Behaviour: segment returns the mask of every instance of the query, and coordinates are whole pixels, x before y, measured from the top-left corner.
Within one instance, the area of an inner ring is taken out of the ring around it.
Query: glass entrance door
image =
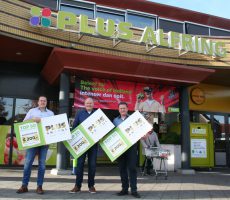
[[[213,128],[215,147],[215,165],[218,166],[226,166],[227,164],[226,157],[227,159],[226,142],[226,133],[225,116],[223,115],[213,115]]]
[[[229,141],[230,131],[230,115],[228,114],[224,114],[204,112],[193,111],[192,113],[191,111],[191,120],[194,122],[207,123],[211,123],[212,125],[213,134],[215,151],[215,166],[230,166],[230,145]]]

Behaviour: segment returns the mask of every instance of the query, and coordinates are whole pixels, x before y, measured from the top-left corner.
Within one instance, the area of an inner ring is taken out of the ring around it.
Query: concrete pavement
[[[84,180],[81,194],[69,194],[68,191],[73,188],[75,180],[75,176],[71,175],[62,175],[55,176],[50,174],[50,170],[46,170],[45,181],[43,187],[45,191],[45,195],[39,195],[35,193],[36,185],[36,176],[37,171],[36,169],[32,171],[31,181],[29,187],[29,192],[24,194],[16,194],[16,190],[21,186],[22,170],[16,169],[0,169],[0,199],[8,199],[12,200],[17,199],[73,199],[132,199],[134,198],[130,195],[123,197],[123,198],[116,196],[116,192],[120,191],[121,188],[120,179],[118,175],[118,169],[113,166],[106,167],[97,167],[96,182],[95,187],[98,193],[94,194],[89,194],[87,186],[87,180]],[[143,200],[144,199],[222,199],[230,199],[230,169],[224,168],[226,169],[216,169],[212,171],[196,171],[196,175],[184,175],[174,172],[170,172],[167,181],[162,176],[156,180],[154,176],[141,176],[139,173],[138,180],[138,190]],[[83,178],[87,179],[87,172]]]

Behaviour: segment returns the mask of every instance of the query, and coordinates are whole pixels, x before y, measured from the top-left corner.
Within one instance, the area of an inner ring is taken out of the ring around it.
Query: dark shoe
[[[116,194],[118,195],[116,196],[121,196],[128,195],[128,191],[122,190]]]
[[[20,194],[28,192],[28,190],[27,186],[21,186],[17,191],[16,193]]]
[[[141,198],[141,197],[138,192],[132,192],[131,195],[136,198]]]
[[[38,186],[36,190],[36,193],[41,195],[44,194],[44,189],[43,191],[42,186]]]
[[[72,194],[80,192],[82,190],[76,186],[71,190],[68,192]]]
[[[89,188],[89,192],[92,194],[96,193],[96,190],[94,186],[93,186]]]

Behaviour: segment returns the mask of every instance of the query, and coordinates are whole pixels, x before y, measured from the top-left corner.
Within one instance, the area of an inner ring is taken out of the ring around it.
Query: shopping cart
[[[145,154],[146,158],[147,159],[151,160],[152,166],[155,173],[156,180],[158,176],[163,175],[164,175],[165,179],[167,179],[168,175],[167,170],[166,161],[168,158],[168,157],[170,154],[169,150],[161,149],[163,148],[153,147],[147,147],[149,148],[145,148]],[[146,160],[144,166],[144,168],[142,172],[142,175],[145,175],[145,172],[147,168],[147,160]],[[159,167],[158,168],[157,163],[159,163]]]

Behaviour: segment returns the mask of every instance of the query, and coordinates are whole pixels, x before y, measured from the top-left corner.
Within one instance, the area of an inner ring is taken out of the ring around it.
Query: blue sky
[[[213,15],[230,19],[230,0],[148,0],[151,1],[174,6],[188,9],[196,11]]]

